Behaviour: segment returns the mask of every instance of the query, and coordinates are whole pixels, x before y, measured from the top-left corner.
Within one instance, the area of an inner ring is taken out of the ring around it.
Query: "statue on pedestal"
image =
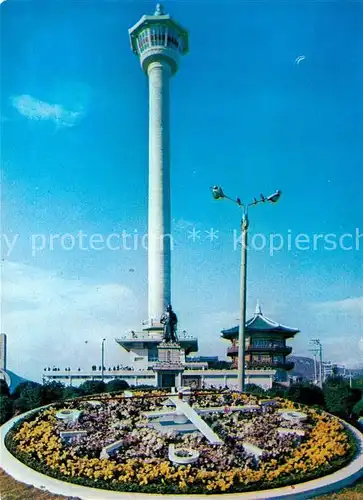
[[[164,325],[163,339],[165,343],[176,343],[177,341],[176,329],[177,325],[177,317],[173,310],[171,305],[169,304],[160,319],[160,323]]]

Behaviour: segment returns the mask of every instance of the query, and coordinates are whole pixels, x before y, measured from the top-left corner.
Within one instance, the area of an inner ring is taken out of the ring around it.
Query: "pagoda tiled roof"
[[[252,318],[247,321],[245,325],[245,334],[264,333],[272,334],[275,333],[282,333],[286,337],[292,337],[300,331],[298,329],[289,327],[276,322],[264,316],[259,305],[257,305],[255,313]],[[226,339],[234,339],[238,337],[239,331],[239,326],[236,326],[229,329],[221,330],[222,337]]]

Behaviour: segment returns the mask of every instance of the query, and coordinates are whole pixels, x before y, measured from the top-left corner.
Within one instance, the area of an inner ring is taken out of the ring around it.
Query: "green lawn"
[[[346,488],[337,493],[335,493],[328,495],[317,497],[317,499],[324,500],[363,500],[363,477],[355,485],[349,488]]]
[[[30,487],[22,483],[16,481],[6,474],[0,469],[0,496],[1,500],[64,500],[72,498],[76,500],[76,497],[67,497],[56,495]],[[355,486],[342,490],[341,492],[323,496],[317,498],[321,500],[363,500],[363,477]]]

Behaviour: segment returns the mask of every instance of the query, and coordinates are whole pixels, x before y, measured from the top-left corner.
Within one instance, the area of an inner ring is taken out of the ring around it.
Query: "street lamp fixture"
[[[243,212],[241,222],[242,239],[241,244],[241,257],[240,280],[240,315],[239,334],[238,357],[238,391],[242,393],[245,389],[245,335],[246,313],[246,300],[247,268],[247,241],[249,221],[248,218],[248,207],[267,202],[276,203],[281,196],[281,191],[279,190],[267,197],[262,194],[260,195],[260,199],[254,198],[252,202],[245,204],[238,198],[234,199],[226,195],[221,187],[216,185],[211,188],[213,198],[217,200],[222,199],[227,199],[235,203],[242,208]]]
[[[275,203],[280,199],[281,195],[281,191],[279,190],[277,190],[277,191],[268,197],[267,196],[267,201],[274,203]]]
[[[215,186],[211,188],[214,199],[218,199],[225,198],[225,196],[221,187],[217,186]]]

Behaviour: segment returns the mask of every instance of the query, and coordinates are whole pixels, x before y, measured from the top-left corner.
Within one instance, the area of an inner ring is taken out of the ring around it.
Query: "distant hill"
[[[1,379],[5,380],[9,388],[10,393],[12,394],[15,390],[17,386],[21,383],[25,382],[29,382],[30,381],[20,376],[9,370],[4,370],[0,369],[0,379]]]
[[[292,370],[288,372],[290,377],[298,377],[302,378],[306,380],[314,381],[315,374],[314,369],[314,360],[311,358],[299,356],[289,356],[287,360],[294,362],[295,366]],[[319,370],[319,363],[317,363],[317,370]]]

